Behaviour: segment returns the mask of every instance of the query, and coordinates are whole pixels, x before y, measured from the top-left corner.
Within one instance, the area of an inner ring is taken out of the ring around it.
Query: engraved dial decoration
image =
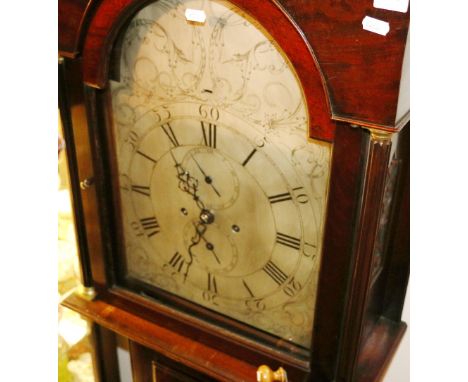
[[[304,347],[310,347],[330,158],[330,146],[307,138],[308,117],[304,96],[292,66],[262,27],[245,13],[228,2],[160,0],[145,7],[131,21],[123,38],[118,81],[111,81],[114,135],[118,166],[127,276],[174,294]],[[203,24],[186,21],[184,14],[187,8],[203,10],[207,17]]]

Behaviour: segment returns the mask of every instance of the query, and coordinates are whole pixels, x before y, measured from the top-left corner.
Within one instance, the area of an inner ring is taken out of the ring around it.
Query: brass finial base
[[[257,382],[275,382],[273,381],[282,382],[287,382],[287,375],[285,370],[281,367],[280,366],[277,370],[273,372],[269,367],[265,365],[261,365],[257,370]]]

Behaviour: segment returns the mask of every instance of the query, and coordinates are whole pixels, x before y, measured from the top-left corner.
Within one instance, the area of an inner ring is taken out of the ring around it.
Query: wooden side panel
[[[120,380],[117,355],[116,350],[116,340],[115,333],[105,328],[94,323],[91,323],[91,337],[93,352],[92,356],[93,360],[94,371],[95,377],[98,382],[116,382]]]
[[[404,13],[374,8],[372,0],[312,0],[308,1],[292,0],[281,0],[281,2],[296,21],[309,41],[315,53],[328,88],[332,112],[334,118],[364,125],[382,125],[392,129],[395,123],[397,104],[404,51],[409,24],[409,11]],[[390,32],[385,36],[363,30],[362,20],[366,15],[388,22],[390,26]]]
[[[395,322],[381,317],[377,322],[371,335],[365,341],[359,356],[353,381],[362,382],[370,382],[381,381],[389,365],[406,330],[406,324],[399,322]],[[344,381],[349,381],[349,379],[341,379]]]
[[[400,232],[408,211],[405,205],[409,158],[409,146],[407,140],[409,125],[393,139],[392,157],[389,163],[387,177],[379,219],[379,225],[375,242],[372,264],[369,295],[366,301],[363,335],[366,338],[382,315],[395,322],[400,322],[401,314],[408,278],[409,266],[409,240],[405,240],[403,236],[397,237],[395,233]],[[386,305],[386,299],[392,306],[397,307],[392,313],[388,314]],[[409,238],[409,230],[408,228],[406,237]],[[395,254],[393,248],[399,248]]]
[[[388,166],[391,150],[391,143],[390,136],[382,137],[366,133],[368,137],[368,151],[362,193],[362,201],[360,205],[354,248],[354,259],[351,269],[350,288],[348,292],[349,299],[346,310],[347,319],[344,326],[344,336],[342,346],[340,350],[343,355],[339,364],[338,373],[339,380],[345,381],[347,376],[353,376],[361,342],[365,338],[364,327],[366,316],[366,308],[370,299],[372,276],[372,263],[376,237]]]
[[[80,189],[80,181],[87,179],[94,179],[94,172],[88,130],[88,124],[85,107],[81,71],[81,59],[64,59],[61,65],[59,87],[59,97],[62,117],[67,134],[65,138],[72,157],[69,159],[70,179],[72,190],[76,229],[79,242],[79,253],[84,286],[91,286],[95,283],[105,284],[104,265],[101,260],[102,256],[101,229],[99,225],[96,192],[94,185],[85,190]]]
[[[392,320],[399,321],[402,313],[410,271],[410,127],[409,124],[402,130],[400,140],[401,156],[403,159],[403,165],[401,171],[401,182],[398,196],[399,200],[396,200],[395,220],[395,224],[390,235],[390,244],[388,248],[388,260],[386,266],[388,269],[385,276],[385,293],[383,300],[382,314],[386,317]]]
[[[324,241],[324,248],[319,286],[311,365],[312,381],[361,381],[356,375],[367,373],[374,376],[380,373],[391,355],[392,346],[399,341],[401,324],[399,316],[387,324],[379,326],[383,297],[385,293],[384,272],[381,272],[381,283],[374,284],[377,288],[372,288],[374,250],[391,149],[390,135],[372,134],[360,128],[354,129],[344,125],[337,129],[334,148],[332,172],[328,204],[327,222]],[[375,362],[363,360],[372,353],[376,354]],[[379,312],[375,312],[377,304]]]
[[[352,244],[354,235],[356,214],[361,186],[361,175],[363,156],[362,152],[365,148],[365,132],[359,128],[354,129],[344,124],[337,127],[333,156],[324,241],[317,300],[313,337],[311,369],[314,381],[333,381],[335,376],[342,334],[341,335],[349,276],[349,268],[352,261]]]
[[[81,282],[86,287],[90,287],[93,285],[87,238],[86,232],[85,217],[82,201],[79,180],[79,168],[77,158],[77,151],[80,148],[75,145],[75,138],[73,128],[73,117],[71,103],[74,101],[72,91],[73,85],[67,81],[67,64],[65,59],[60,59],[58,69],[58,88],[59,92],[58,96],[60,115],[62,121],[64,140],[65,140],[68,168],[70,175],[70,186],[72,197],[74,224],[78,249],[78,254],[81,271]]]

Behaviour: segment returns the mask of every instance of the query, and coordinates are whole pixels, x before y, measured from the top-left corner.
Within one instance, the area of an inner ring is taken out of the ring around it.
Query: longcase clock
[[[83,287],[63,303],[94,322],[95,358],[99,380],[115,381],[115,335],[129,339],[134,381],[244,381],[267,380],[312,381],[376,381],[382,376],[404,332],[401,313],[409,273],[408,220],[409,174],[409,108],[405,103],[407,78],[404,60],[410,14],[374,8],[371,1],[346,2],[242,0],[131,0],[59,1],[59,102],[67,141]],[[386,20],[391,28],[387,34],[362,28],[364,16]]]

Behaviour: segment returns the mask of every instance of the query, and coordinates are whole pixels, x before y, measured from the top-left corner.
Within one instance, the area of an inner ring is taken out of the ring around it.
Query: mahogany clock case
[[[147,354],[139,346],[154,349],[165,358],[172,360],[218,380],[242,380],[264,362],[274,368],[284,366],[291,380],[339,381],[371,381],[380,378],[404,331],[401,314],[409,272],[409,128],[408,116],[396,122],[396,114],[401,67],[409,20],[408,14],[395,14],[369,8],[364,1],[345,3],[284,1],[280,3],[265,1],[233,1],[236,5],[253,15],[277,41],[296,69],[308,101],[311,137],[332,143],[333,150],[318,293],[311,351],[289,343],[159,290],[152,294],[150,289],[141,290],[119,278],[117,255],[121,249],[117,240],[120,230],[116,212],[118,203],[111,151],[107,83],[116,70],[109,65],[114,55],[118,55],[118,39],[131,17],[148,2],[136,1],[63,1],[59,1],[59,103],[67,145],[79,252],[84,287],[94,287],[98,295],[94,301],[86,301],[73,296],[64,303],[101,325],[134,341],[133,354]],[[384,50],[381,38],[357,29],[356,23],[363,11],[389,18],[394,28],[385,40]],[[192,351],[182,358],[176,349],[186,350],[195,345],[226,363],[224,372]],[[80,181],[92,177],[94,184],[88,189],[80,189]],[[374,58],[377,51],[391,56],[392,60]],[[349,41],[357,35],[361,38],[360,47]]]

